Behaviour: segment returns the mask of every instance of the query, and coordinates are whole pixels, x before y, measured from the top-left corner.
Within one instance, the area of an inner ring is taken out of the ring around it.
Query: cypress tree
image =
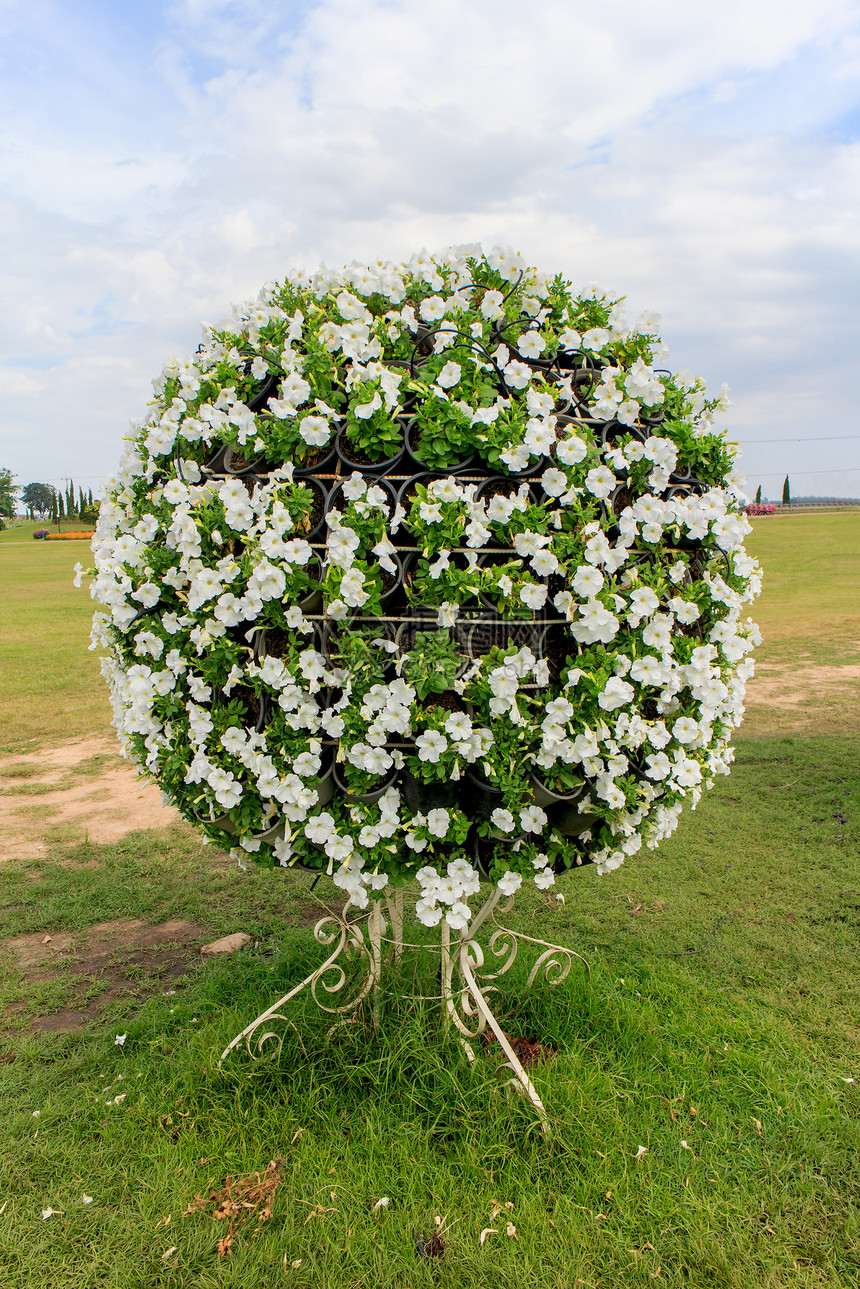
[[[756,505],[760,505],[762,500],[762,490],[761,485],[759,485],[756,492],[755,501]]]
[[[65,518],[64,498],[61,493],[58,498],[58,523]]]
[[[786,475],[783,486],[782,497],[782,504],[787,506],[791,505],[790,487],[788,474]]]

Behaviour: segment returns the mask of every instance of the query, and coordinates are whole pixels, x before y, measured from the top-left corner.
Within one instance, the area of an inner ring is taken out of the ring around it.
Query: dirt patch
[[[748,705],[769,705],[776,706],[795,705],[825,697],[831,697],[834,691],[848,690],[850,686],[855,689],[860,676],[860,664],[847,664],[835,666],[798,666],[775,664],[759,664],[756,675],[747,686],[746,701]]]
[[[83,978],[71,986],[72,996],[67,1006],[48,1015],[34,1018],[27,1027],[33,1032],[75,1031],[92,1021],[111,1003],[141,996],[186,973],[199,959],[198,942],[204,929],[185,920],[169,920],[153,926],[140,920],[121,919],[98,923],[80,932],[36,932],[9,938],[3,947],[14,955],[18,971],[28,983],[35,984],[56,978],[61,973]],[[6,1019],[11,1019],[27,1007],[21,1002],[6,1008]]]
[[[860,663],[824,665],[811,662],[759,662],[755,676],[747,686],[745,721],[740,732],[741,737],[784,735],[842,735],[855,732],[860,714]]]
[[[36,858],[57,838],[58,830],[68,830],[70,840],[80,840],[85,836],[95,843],[112,843],[136,829],[162,828],[181,819],[176,810],[162,806],[160,792],[154,785],[137,777],[136,769],[119,755],[116,742],[105,737],[69,741],[41,752],[22,755],[0,762],[0,860]]]

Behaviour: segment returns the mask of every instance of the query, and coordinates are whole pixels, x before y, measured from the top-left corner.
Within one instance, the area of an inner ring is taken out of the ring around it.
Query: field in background
[[[570,944],[592,962],[591,980],[577,970],[561,990],[523,997],[519,974],[498,1004],[510,1034],[547,1039],[559,1054],[532,1072],[555,1128],[544,1141],[522,1101],[507,1098],[491,1051],[471,1067],[435,1024],[391,999],[378,1036],[363,1022],[326,1043],[324,1020],[300,1009],[276,1064],[257,1069],[239,1055],[220,1073],[214,1060],[233,1032],[320,961],[309,931],[319,911],[301,875],[238,870],[184,825],[138,833],[103,846],[59,830],[37,858],[0,864],[0,969],[5,1035],[0,1044],[0,1120],[7,1146],[0,1170],[0,1270],[10,1287],[346,1286],[639,1286],[842,1289],[860,1283],[860,1034],[856,1005],[860,975],[860,749],[856,669],[860,656],[860,515],[846,513],[757,519],[747,547],[766,564],[766,591],[754,610],[766,636],[759,657],[764,701],[751,703],[732,777],[721,781],[667,843],[602,880],[589,868],[558,884],[566,903],[534,892],[518,900],[513,922],[529,934]],[[3,734],[7,799],[38,813],[42,780],[35,760],[75,736],[108,733],[108,712],[95,657],[86,650],[92,602],[71,586],[72,565],[89,562],[86,544],[0,546]],[[253,1218],[223,1260],[215,1247],[225,1228],[208,1200],[233,1175],[262,1170],[283,1158],[271,1219],[252,1240]],[[200,966],[198,945],[238,929],[252,934],[253,946],[235,959]],[[412,1234],[425,1241],[442,1218],[444,1258],[423,1260]],[[338,892],[323,880],[314,894],[331,903]]]

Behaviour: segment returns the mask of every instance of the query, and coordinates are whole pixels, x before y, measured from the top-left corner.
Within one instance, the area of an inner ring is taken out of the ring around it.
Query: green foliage
[[[415,688],[418,699],[422,700],[431,694],[439,694],[452,687],[464,659],[447,629],[441,628],[434,631],[417,631],[414,641],[405,657],[402,668],[402,678]]]
[[[30,515],[44,516],[53,512],[56,501],[56,489],[51,485],[34,482],[25,486],[21,492],[21,500]]]
[[[783,482],[782,496],[782,503],[787,506],[791,504],[791,500],[789,476],[787,474]]]
[[[15,476],[10,469],[5,467],[0,469],[0,515],[9,518],[13,516],[15,511],[15,496],[20,487],[14,483]]]

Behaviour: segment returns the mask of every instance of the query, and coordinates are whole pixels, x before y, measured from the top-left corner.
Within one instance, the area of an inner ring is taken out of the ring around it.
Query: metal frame
[[[576,958],[591,973],[586,959],[570,948],[540,940],[498,923],[496,915],[509,913],[515,901],[495,887],[465,929],[454,934],[445,919],[441,920],[439,945],[403,941],[403,888],[397,888],[392,894],[370,901],[367,909],[360,911],[348,904],[341,913],[329,910],[314,926],[314,939],[332,951],[314,971],[238,1033],[220,1055],[218,1066],[243,1043],[253,1061],[282,1048],[285,1035],[270,1027],[279,1024],[297,1029],[282,1009],[307,989],[320,1010],[336,1018],[326,1036],[330,1039],[341,1026],[357,1022],[361,1006],[369,997],[374,1028],[379,1023],[382,976],[386,959],[399,964],[405,949],[440,953],[440,994],[407,996],[416,1001],[441,1002],[444,1006],[443,1025],[454,1030],[471,1063],[477,1059],[471,1043],[491,1030],[505,1056],[502,1068],[511,1072],[508,1084],[528,1096],[546,1134],[551,1127],[543,1103],[489,1003],[488,996],[499,991],[496,982],[512,968],[522,944],[540,950],[527,978],[526,990],[540,979],[555,987],[566,979]],[[477,935],[491,928],[485,950],[498,961],[488,960]],[[344,970],[351,964],[357,964],[358,971]]]

